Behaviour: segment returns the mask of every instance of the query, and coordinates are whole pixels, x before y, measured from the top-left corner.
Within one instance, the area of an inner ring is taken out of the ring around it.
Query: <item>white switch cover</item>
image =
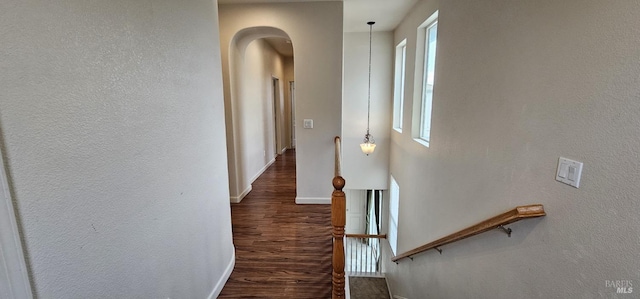
[[[313,127],[313,119],[304,119],[303,124],[303,128],[306,129],[312,129]]]
[[[557,171],[556,176],[556,180],[561,182],[578,188],[579,186],[583,164],[582,162],[574,161],[566,158],[560,157],[559,159]]]

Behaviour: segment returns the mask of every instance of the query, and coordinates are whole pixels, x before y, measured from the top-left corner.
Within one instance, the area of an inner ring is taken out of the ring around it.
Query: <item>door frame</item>
[[[281,117],[280,113],[281,109],[281,101],[280,80],[278,76],[272,75],[271,79],[272,83],[272,93],[271,95],[273,100],[272,103],[273,112],[274,128],[274,152],[276,156],[282,154],[282,144]]]
[[[289,92],[291,115],[291,120],[290,124],[291,130],[290,139],[291,144],[290,148],[295,149],[296,145],[296,128],[295,107],[295,81],[289,81]]]

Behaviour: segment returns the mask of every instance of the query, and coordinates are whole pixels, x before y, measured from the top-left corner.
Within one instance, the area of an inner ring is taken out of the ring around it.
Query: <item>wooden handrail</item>
[[[334,176],[339,177],[337,176],[341,176],[341,139],[338,135],[334,138],[335,148],[335,172]]]
[[[344,230],[346,222],[346,204],[345,193],[342,191],[345,185],[345,180],[340,176],[341,172],[340,137],[336,136],[334,139],[335,145],[335,176],[332,181],[334,188],[331,198],[332,205],[331,208],[331,216],[333,243],[333,248],[332,265],[333,269],[332,276],[332,299],[345,299],[345,275],[344,271],[345,265],[344,242]]]
[[[387,235],[385,234],[371,235],[373,234],[345,234],[345,237],[350,238],[373,238],[386,239]]]
[[[511,210],[483,221],[474,225],[439,239],[406,252],[398,255],[391,259],[394,263],[404,258],[410,257],[419,253],[432,249],[436,249],[440,251],[438,247],[464,239],[496,228],[504,228],[503,226],[523,219],[539,217],[546,215],[543,205],[539,204],[532,204],[534,205],[519,206]],[[510,235],[511,229],[506,229]]]

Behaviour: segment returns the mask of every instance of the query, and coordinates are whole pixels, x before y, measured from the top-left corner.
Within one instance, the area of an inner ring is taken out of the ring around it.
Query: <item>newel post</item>
[[[340,176],[336,176],[332,181],[334,188],[331,199],[332,205],[331,220],[333,228],[332,234],[333,236],[333,257],[332,264],[333,268],[332,285],[332,299],[345,299],[345,275],[344,270],[345,266],[344,243],[344,238],[346,219],[346,201],[344,192],[342,190],[345,185],[345,180]]]

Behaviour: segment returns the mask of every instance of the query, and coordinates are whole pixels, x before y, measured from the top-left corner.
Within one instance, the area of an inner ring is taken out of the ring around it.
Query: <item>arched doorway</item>
[[[229,80],[230,88],[229,99],[225,100],[230,197],[232,202],[240,202],[251,190],[251,184],[284,150],[295,147],[292,143],[293,128],[292,121],[293,110],[290,82],[294,82],[293,65],[293,45],[288,35],[282,30],[271,27],[253,27],[240,30],[232,39],[229,51]]]

